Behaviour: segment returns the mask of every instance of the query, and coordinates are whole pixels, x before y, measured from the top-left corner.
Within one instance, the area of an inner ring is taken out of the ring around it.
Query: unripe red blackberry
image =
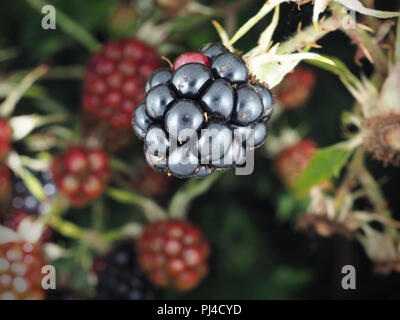
[[[63,155],[55,158],[52,165],[52,172],[55,180],[60,191],[67,195],[72,205],[78,207],[84,206],[102,194],[108,182],[110,174],[107,157],[102,151],[95,149],[86,149],[82,147],[72,147],[66,151]]]
[[[209,245],[198,228],[189,222],[184,220],[168,220],[150,224],[145,230],[137,242],[139,257],[139,261],[153,283],[161,287],[170,287],[182,291],[190,290],[197,286],[201,280],[205,277],[208,272],[208,265],[207,260],[210,250]]]
[[[287,187],[292,188],[300,175],[307,167],[311,158],[314,156],[317,148],[317,146],[313,140],[305,139],[300,141],[295,145],[284,149],[280,152],[275,160],[277,170],[280,176]]]
[[[131,119],[131,115],[136,105],[143,101],[144,97],[144,89],[146,80],[155,70],[161,66],[159,57],[157,51],[153,48],[136,39],[127,39],[127,40],[112,42],[107,44],[97,53],[92,56],[84,79],[83,98],[84,107],[89,111],[93,113],[99,118],[108,122],[114,127],[125,128],[130,126]]]
[[[291,73],[287,74],[283,81],[281,83],[275,90],[276,95],[282,107],[287,110],[296,108],[301,106],[305,104],[311,95],[315,85],[316,80],[316,76],[314,72],[310,69],[302,67],[296,67]]]
[[[41,285],[42,277],[43,277],[42,270],[43,266],[46,264],[38,244],[27,242],[10,242],[6,243],[0,244],[0,300],[40,300],[44,299],[44,291]]]
[[[0,119],[0,159],[5,155],[3,154],[7,153],[10,147],[10,143],[12,132],[11,128],[7,121],[4,119]]]

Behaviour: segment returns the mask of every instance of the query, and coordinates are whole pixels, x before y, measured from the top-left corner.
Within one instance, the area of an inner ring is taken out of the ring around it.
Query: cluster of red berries
[[[139,257],[139,261],[142,267],[147,273],[151,281],[156,285],[162,287],[170,287],[182,291],[186,291],[194,288],[205,277],[208,272],[208,267],[207,260],[210,250],[209,245],[198,228],[189,222],[181,220],[169,220],[152,223],[148,226],[138,240],[137,245]]]
[[[135,39],[123,40],[125,41],[112,42],[108,44],[100,51],[92,56],[84,80],[83,104],[86,109],[95,114],[98,118],[109,122],[113,127],[122,128],[126,128],[130,126],[131,120],[131,115],[136,105],[140,103],[144,98],[144,89],[147,78],[158,68],[161,66],[159,55],[155,49]]]
[[[0,159],[2,158],[4,154],[8,151],[10,147],[10,143],[12,132],[11,128],[8,123],[5,119],[0,119]]]
[[[107,156],[102,151],[95,149],[90,150],[82,147],[72,147],[66,151],[63,155],[55,158],[52,165],[52,172],[57,185],[60,191],[67,195],[72,205],[78,207],[84,206],[102,194],[109,179],[110,173]]]
[[[0,300],[26,300],[31,299],[35,300],[44,299],[44,291],[41,286],[42,276],[42,268],[45,264],[43,256],[39,247],[37,244],[28,242],[9,242],[0,245]]]

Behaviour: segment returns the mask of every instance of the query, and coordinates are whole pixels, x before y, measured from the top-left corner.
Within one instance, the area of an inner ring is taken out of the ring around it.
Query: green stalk
[[[340,20],[336,17],[331,17],[327,19],[320,21],[318,29],[315,29],[313,25],[308,26],[292,37],[283,43],[278,47],[277,54],[288,54],[303,49],[306,45],[315,44],[319,40],[329,33],[337,30],[340,26]]]
[[[177,191],[170,202],[169,206],[168,213],[170,217],[179,218],[184,218],[188,211],[190,205],[193,200],[208,191],[218,179],[222,175],[222,171],[216,171],[211,175],[201,180],[196,179],[192,179],[187,182],[181,189]]]
[[[270,12],[274,9],[274,7],[286,1],[287,0],[271,0],[266,2],[256,15],[249,19],[234,35],[229,42],[228,45],[231,46],[236,42],[244,35],[256,24]]]
[[[0,105],[0,117],[9,117],[12,113],[14,111],[15,107],[19,100],[23,97],[24,93],[28,90],[37,79],[41,77],[48,72],[49,68],[45,65],[41,65],[36,68],[25,76],[19,84],[12,90],[4,101]]]
[[[108,187],[105,193],[115,200],[124,203],[129,204],[133,204],[137,206],[142,209],[145,214],[146,218],[150,221],[159,220],[164,220],[167,216],[166,212],[159,205],[149,198],[137,193],[130,191],[119,189],[112,187]]]

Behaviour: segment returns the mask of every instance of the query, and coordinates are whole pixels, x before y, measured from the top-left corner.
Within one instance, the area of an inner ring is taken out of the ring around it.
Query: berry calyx
[[[192,289],[198,285],[208,272],[207,259],[209,255],[209,244],[204,238],[200,230],[189,222],[182,220],[168,220],[150,224],[138,240],[137,245],[139,256],[139,261],[153,283],[158,286],[163,287],[170,287],[182,291],[187,291]]]
[[[396,113],[388,113],[381,115],[372,117],[365,120],[363,124],[368,131],[368,135],[364,139],[364,148],[376,159],[382,161],[386,165],[390,164],[396,166],[400,166],[400,114]]]
[[[173,64],[172,70],[174,71],[176,70],[183,65],[190,63],[197,63],[202,64],[208,67],[210,67],[210,62],[209,60],[204,54],[196,52],[187,52],[177,57]]]
[[[63,155],[55,158],[52,165],[52,172],[58,187],[63,193],[67,195],[72,205],[80,207],[87,204],[99,196],[103,191],[107,185],[110,173],[107,156],[101,150],[95,149],[88,149],[81,147],[72,147],[66,151]]]

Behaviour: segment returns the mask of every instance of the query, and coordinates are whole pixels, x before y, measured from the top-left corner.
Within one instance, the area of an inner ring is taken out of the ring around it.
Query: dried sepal
[[[368,130],[368,134],[364,139],[364,147],[366,151],[372,154],[373,158],[383,162],[385,166],[389,164],[396,166],[400,166],[400,113],[389,113],[384,115],[372,117],[364,121],[364,128]]]

